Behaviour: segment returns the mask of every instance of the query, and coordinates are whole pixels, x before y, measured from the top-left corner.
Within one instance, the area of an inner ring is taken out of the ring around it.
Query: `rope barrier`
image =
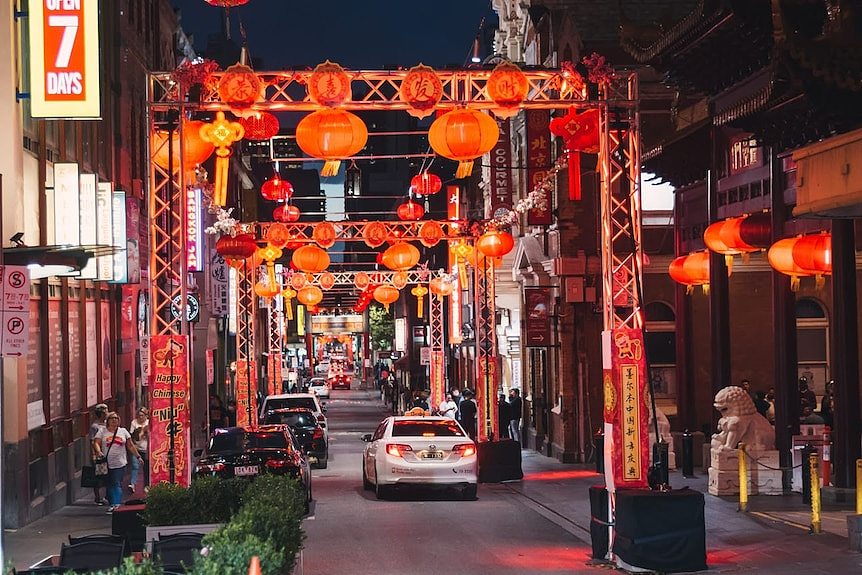
[[[782,471],[791,471],[794,469],[800,468],[807,464],[807,462],[803,462],[797,465],[793,466],[786,467],[784,466],[774,467],[761,463],[759,460],[763,458],[756,458],[751,455],[744,447],[740,446],[740,449],[744,452],[747,457],[751,459],[754,463],[763,468],[771,470]]]

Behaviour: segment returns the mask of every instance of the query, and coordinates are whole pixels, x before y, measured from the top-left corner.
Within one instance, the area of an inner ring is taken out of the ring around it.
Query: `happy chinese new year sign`
[[[604,401],[606,481],[609,488],[648,488],[649,446],[648,427],[649,413],[648,376],[644,351],[645,345],[642,329],[619,328],[603,332]]]
[[[150,383],[150,433],[149,446],[150,450],[151,482],[155,484],[164,481],[170,481],[169,455],[170,449],[170,438],[173,433],[174,449],[175,483],[188,486],[190,478],[189,391],[188,336],[180,335],[155,335],[150,337],[151,378]]]
[[[31,116],[38,118],[100,118],[99,44],[98,30],[99,6],[98,0],[30,0],[28,17],[30,38],[29,48]]]

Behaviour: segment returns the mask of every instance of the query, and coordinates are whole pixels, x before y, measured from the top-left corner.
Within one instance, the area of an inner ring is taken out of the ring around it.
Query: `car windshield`
[[[317,411],[317,406],[313,397],[293,397],[289,398],[274,398],[266,400],[266,411],[288,408],[301,408],[308,409],[312,411]]]
[[[287,413],[269,412],[266,417],[265,424],[282,424],[294,427],[312,427],[318,424],[315,417],[309,412],[295,412]]]
[[[284,434],[280,432],[243,432],[241,433],[217,433],[212,437],[207,451],[211,454],[218,453],[231,453],[258,448],[267,448],[286,449],[290,447]]]
[[[410,420],[400,421],[395,420],[393,427],[392,436],[397,437],[459,437],[464,435],[460,427],[453,421],[414,421]]]

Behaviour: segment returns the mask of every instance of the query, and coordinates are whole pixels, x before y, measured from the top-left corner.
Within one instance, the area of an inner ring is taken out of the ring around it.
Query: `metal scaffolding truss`
[[[421,229],[440,228],[439,241],[461,239],[475,237],[465,230],[469,228],[464,221],[424,220],[414,222],[398,221],[326,221],[325,223],[331,224],[335,233],[334,242],[366,242],[366,237],[371,234],[379,238],[398,238],[404,241],[422,241]],[[261,240],[265,240],[270,227],[278,225],[286,227],[291,243],[316,243],[315,228],[323,222],[298,222],[290,223],[256,222],[247,225],[248,230]],[[382,240],[380,246],[385,245],[386,241]]]
[[[352,97],[339,107],[350,110],[407,110],[410,106],[398,96],[402,83],[408,73],[407,69],[390,71],[346,71],[350,78]],[[312,70],[292,71],[264,71],[255,73],[266,86],[265,96],[254,104],[254,109],[272,111],[313,111],[321,108],[308,95],[307,86]],[[451,70],[435,72],[443,87],[442,97],[436,108],[446,110],[461,106],[487,110],[500,107],[488,96],[487,85],[492,70]],[[529,85],[528,95],[521,108],[542,109],[557,109],[572,105],[589,107],[572,78],[558,70],[524,70]],[[151,76],[154,87],[150,106],[174,106],[179,103],[180,91],[170,72],[159,72]],[[230,107],[219,100],[217,90],[205,90],[201,102],[194,105],[200,109],[228,111]],[[217,85],[223,73],[214,73],[212,85]]]
[[[427,296],[430,300],[429,311],[428,309],[430,340],[430,382],[431,400],[434,406],[438,406],[445,398],[445,357],[444,353],[445,343],[443,298],[432,293],[429,288]]]
[[[486,441],[499,437],[496,396],[498,384],[498,378],[496,362],[497,354],[495,312],[495,277],[493,260],[489,258],[481,258],[482,264],[474,267],[475,285],[475,311],[476,364],[476,399],[478,406],[478,426],[477,431],[480,441]]]
[[[412,270],[404,272],[387,271],[374,271],[364,272],[356,271],[334,272],[325,272],[309,274],[305,274],[308,284],[321,286],[321,277],[328,273],[334,280],[333,287],[349,286],[358,288],[355,283],[357,278],[360,274],[365,274],[369,281],[369,285],[375,285],[387,283],[392,283],[396,276],[400,276],[407,284],[412,284],[427,283],[435,274],[426,270]]]
[[[236,353],[237,361],[256,361],[256,355],[257,351],[255,339],[256,296],[253,289],[255,278],[254,270],[247,265],[238,267],[236,274],[236,322]],[[257,390],[257,382],[253,381],[253,390]],[[255,374],[250,373],[250,377],[254,378]]]
[[[282,303],[281,298],[271,298],[268,303],[267,315],[268,319],[268,344],[269,358],[267,366],[268,388],[269,394],[275,394],[281,392],[281,366],[280,366],[282,350]]]

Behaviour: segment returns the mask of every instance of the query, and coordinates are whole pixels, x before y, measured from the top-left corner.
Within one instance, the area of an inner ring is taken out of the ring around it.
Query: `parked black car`
[[[296,443],[288,427],[284,425],[263,425],[252,431],[238,427],[216,429],[211,437],[206,451],[202,454],[201,450],[195,451],[195,456],[201,456],[195,467],[194,476],[241,477],[251,478],[266,473],[289,475],[298,479],[306,490],[306,509],[312,499],[311,475],[309,465],[300,447]]]
[[[310,460],[312,465],[318,468],[325,469],[328,463],[328,444],[324,430],[315,416],[313,411],[301,408],[282,408],[268,411],[264,420],[264,424],[280,424],[289,426],[301,449]]]

